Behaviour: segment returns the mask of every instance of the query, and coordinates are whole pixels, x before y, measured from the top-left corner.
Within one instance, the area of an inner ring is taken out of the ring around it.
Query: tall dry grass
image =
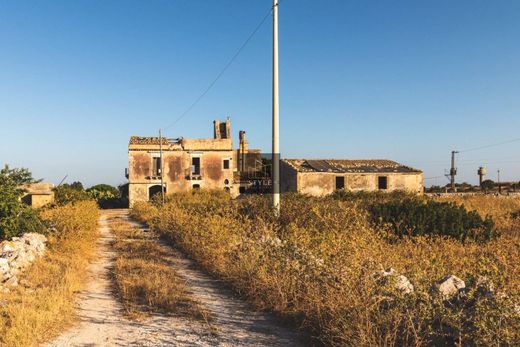
[[[127,222],[115,219],[110,222],[110,226],[116,237],[114,244],[114,249],[117,253],[115,264],[114,273],[116,288],[128,316],[134,319],[141,319],[153,312],[180,314],[208,322],[211,318],[209,313],[195,300],[189,292],[185,283],[175,272],[173,267],[169,260],[169,253],[155,240]]]
[[[74,302],[75,293],[82,289],[85,278],[85,269],[93,254],[97,237],[97,228],[98,212],[96,203],[92,201],[86,201],[71,205],[67,205],[50,209],[43,212],[41,217],[56,228],[54,232],[48,235],[48,248],[44,256],[36,261],[21,277],[20,285],[8,293],[0,294],[0,346],[36,346],[40,343],[58,334],[75,319]]]
[[[376,230],[368,221],[367,214],[360,204],[328,198],[315,198],[293,195],[285,195],[280,218],[276,220],[269,209],[269,199],[254,197],[232,201],[226,194],[201,192],[193,194],[180,194],[170,198],[162,208],[141,203],[135,206],[134,211],[191,256],[207,270],[227,280],[241,294],[248,297],[257,307],[275,312],[312,330],[317,340],[329,345],[375,346],[468,345],[517,345],[520,341],[520,319],[514,304],[520,302],[520,237],[518,233],[510,233],[483,244],[468,241],[464,244],[452,239],[437,237],[405,238],[397,242],[388,242],[382,230]],[[469,289],[464,299],[445,302],[431,291],[431,285],[449,273],[464,279]],[[374,273],[388,267],[392,267],[409,278],[415,288],[414,294],[403,295],[390,284],[383,285],[374,280]],[[474,283],[483,276],[493,283],[496,295],[483,294]]]
[[[520,229],[520,219],[518,215],[520,212],[520,196],[515,195],[507,196],[483,195],[455,195],[449,196],[436,197],[434,200],[454,202],[463,205],[466,209],[477,211],[482,217],[491,216],[495,222],[497,227],[504,232],[518,232]]]

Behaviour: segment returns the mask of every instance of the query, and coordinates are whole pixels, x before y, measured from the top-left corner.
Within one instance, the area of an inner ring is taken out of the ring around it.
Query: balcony
[[[187,180],[202,180],[203,178],[203,170],[199,168],[196,168],[198,169],[191,167],[193,168],[188,168],[185,172],[185,176]]]

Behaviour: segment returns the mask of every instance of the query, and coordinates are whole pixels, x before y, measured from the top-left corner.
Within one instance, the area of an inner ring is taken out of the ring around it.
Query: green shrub
[[[0,239],[6,239],[23,234],[25,232],[41,232],[45,229],[37,214],[37,212],[28,206],[22,203],[20,199],[25,192],[23,185],[35,182],[30,172],[26,169],[11,169],[6,165],[0,172]]]
[[[280,218],[274,218],[268,196],[253,196],[232,200],[222,192],[201,192],[167,196],[166,204],[139,203],[134,205],[133,214],[169,239],[209,272],[228,282],[240,294],[244,295],[260,309],[272,311],[288,320],[295,320],[301,327],[310,329],[317,342],[333,346],[491,346],[519,346],[520,319],[514,309],[519,297],[520,250],[519,243],[520,234],[504,234],[486,243],[478,243],[469,239],[464,243],[452,238],[435,236],[404,237],[394,242],[388,242],[379,227],[369,222],[368,206],[384,203],[404,203],[409,198],[405,193],[383,195],[357,194],[319,198],[290,194],[283,195]],[[448,274],[455,274],[467,282],[465,297],[448,302],[430,292],[432,285]],[[409,279],[414,286],[414,292],[406,295],[396,290],[390,281],[385,287],[374,280],[374,273],[391,266]],[[482,275],[493,284],[496,295],[480,290],[476,283]],[[410,204],[426,204],[426,198],[417,197]]]
[[[100,208],[106,209],[113,208],[123,208],[128,206],[128,199],[122,196],[118,188],[105,184],[98,184],[87,189],[86,192],[89,196],[97,202]]]
[[[423,202],[416,199],[406,199],[401,201],[393,200],[372,205],[368,207],[372,222],[379,224],[388,224],[393,232],[399,237],[425,235],[448,236],[464,242],[468,238],[480,241],[485,241],[496,235],[493,220],[489,217],[483,218],[475,211],[468,212],[464,207],[453,203],[430,201]]]
[[[85,201],[91,199],[90,195],[83,189],[81,183],[76,182],[71,185],[67,184],[64,184],[54,188],[55,198],[55,203],[60,206],[80,201]]]

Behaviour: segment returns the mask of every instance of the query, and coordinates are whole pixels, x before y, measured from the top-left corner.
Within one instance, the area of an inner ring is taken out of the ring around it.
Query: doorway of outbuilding
[[[156,195],[161,194],[161,186],[159,185],[154,185],[149,187],[148,192],[149,200],[150,200]],[[164,190],[166,194],[166,189],[164,189]]]
[[[341,176],[336,176],[335,181],[335,188],[336,190],[340,190],[345,188],[345,177]]]
[[[385,176],[379,176],[378,179],[378,189],[380,190],[384,190],[388,189],[388,178]]]

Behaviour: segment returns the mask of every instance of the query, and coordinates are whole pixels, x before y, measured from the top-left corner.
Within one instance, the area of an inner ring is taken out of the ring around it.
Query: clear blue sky
[[[520,0],[415,1],[285,0],[280,7],[281,147],[283,157],[388,158],[423,169],[426,177],[443,176],[452,149],[472,148],[520,137]],[[88,185],[99,183],[123,184],[129,135],[152,135],[178,117],[207,86],[267,12],[272,1],[203,0],[123,1],[99,0],[51,0],[43,1],[1,0],[0,11],[0,163],[31,168],[35,176],[57,183],[65,174]],[[247,131],[251,146],[270,151],[271,83],[271,23],[269,19],[218,83],[189,114],[166,133],[170,137],[211,137],[213,118],[231,116],[234,138],[241,128]],[[478,165],[487,165],[492,180],[500,167],[503,180],[520,180],[520,141],[461,154],[458,180],[476,182]],[[447,183],[445,177],[426,181],[426,185]]]

